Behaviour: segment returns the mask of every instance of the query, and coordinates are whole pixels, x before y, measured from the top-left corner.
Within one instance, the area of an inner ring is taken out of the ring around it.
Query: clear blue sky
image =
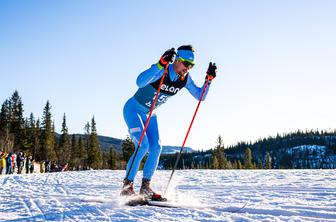
[[[46,101],[50,100],[57,131],[60,132],[63,113],[67,115],[67,123],[70,133],[82,133],[85,123],[95,116],[99,135],[126,138],[127,129],[122,116],[123,104],[137,91],[135,81],[138,74],[156,62],[166,49],[184,44],[193,44],[196,51],[196,65],[190,73],[197,84],[202,85],[209,61],[215,61],[218,66],[218,77],[214,80],[206,101],[202,103],[186,145],[200,150],[214,147],[216,138],[220,134],[227,145],[242,141],[254,141],[259,138],[300,129],[330,129],[336,126],[336,105],[335,101],[336,65],[336,1],[283,0],[279,1],[203,1],[199,0],[175,1],[91,1],[82,0],[30,1],[2,0],[0,4],[0,99],[1,103],[17,89],[22,97],[26,117],[32,112],[40,118]],[[157,110],[162,143],[166,145],[181,145],[197,103],[186,89]]]

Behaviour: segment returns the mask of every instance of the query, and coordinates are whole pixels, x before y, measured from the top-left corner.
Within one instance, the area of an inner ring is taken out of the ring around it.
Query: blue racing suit
[[[136,82],[139,88],[133,97],[128,100],[125,105],[123,111],[124,118],[129,130],[130,135],[132,140],[135,145],[136,150],[146,121],[161,78],[163,74],[164,70],[159,64],[153,64],[150,68],[143,72],[139,75]],[[143,169],[143,178],[150,180],[152,177],[157,167],[162,148],[160,141],[157,119],[156,113],[153,113],[150,120],[138,152],[136,156],[130,173],[127,179],[133,182],[140,165],[140,164],[144,156],[148,153],[148,156]],[[198,88],[188,73],[182,81],[175,72],[172,63],[168,67],[168,72],[164,79],[155,108],[166,102],[168,98],[174,95],[184,87],[199,101],[204,85],[200,88]],[[128,162],[126,170],[126,175],[128,174],[129,168],[134,157],[134,152],[133,154]],[[202,100],[204,100],[208,92],[209,87],[207,87]]]

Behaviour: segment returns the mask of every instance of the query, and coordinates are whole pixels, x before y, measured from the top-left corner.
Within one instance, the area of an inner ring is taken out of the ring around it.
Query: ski
[[[130,197],[127,197],[124,204],[128,206],[133,206],[146,205],[147,203],[147,199],[142,195],[134,195]]]
[[[238,213],[244,209],[248,204],[248,202],[246,202],[242,207],[232,210],[228,211],[228,212],[233,213]]]
[[[148,206],[162,207],[173,208],[179,208],[182,207],[177,205],[179,204],[172,202],[166,201],[162,201],[148,200],[147,203]]]
[[[161,201],[156,201],[148,200],[146,204],[145,205],[158,207],[173,208],[184,208],[195,209],[214,208],[218,208],[218,206],[209,205],[201,204],[183,203],[179,202]],[[241,211],[246,207],[248,203],[246,203],[242,206],[240,207],[229,207],[223,210],[230,213],[237,213]]]
[[[166,198],[162,198],[159,200],[148,199],[146,196],[142,195],[134,195],[130,197],[128,197],[126,198],[124,204],[128,206],[136,206],[149,205],[153,205],[154,207],[154,204],[163,203],[167,202],[167,200]]]
[[[122,203],[122,205],[135,207],[136,206],[151,206],[155,207],[172,208],[185,208],[194,209],[215,208],[221,208],[222,211],[225,211],[231,213],[238,213],[243,210],[247,206],[249,202],[244,203],[241,207],[230,207],[222,208],[222,206],[197,203],[186,203],[180,202],[170,201],[165,198],[162,198],[162,200],[152,200],[147,198],[143,195],[139,194],[135,195],[123,198]],[[106,203],[110,202],[110,199],[109,199],[102,197],[86,197],[84,198],[80,198],[81,201],[85,202]]]

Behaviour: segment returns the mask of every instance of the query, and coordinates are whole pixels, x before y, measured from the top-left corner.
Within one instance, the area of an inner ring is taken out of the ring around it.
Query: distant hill
[[[123,140],[121,139],[111,137],[103,136],[98,136],[98,139],[101,146],[101,149],[104,151],[108,151],[112,146],[116,149],[118,153],[121,153],[122,147],[121,147]],[[180,151],[181,147],[177,146],[171,146],[167,145],[166,147],[164,144],[162,152],[164,154],[172,154]],[[193,149],[189,147],[185,147],[183,152],[192,152],[193,150]]]
[[[102,136],[98,135],[98,138],[101,149],[105,152],[110,150],[111,146],[112,147],[120,154],[122,151],[122,146],[123,140],[121,139],[116,138],[112,137]],[[174,146],[164,145],[162,151],[163,154],[173,154],[177,152],[180,152],[181,147],[179,146]],[[195,151],[190,147],[184,147],[183,153],[189,153]],[[84,137],[84,135],[82,134],[75,134],[77,138],[78,137]],[[56,133],[56,137],[59,138],[60,136],[60,134]]]
[[[173,154],[177,152],[180,152],[181,147],[179,146],[163,146],[163,148],[162,153],[165,154]],[[185,153],[189,153],[195,151],[192,148],[188,147],[184,147],[183,152]]]
[[[244,153],[247,147],[251,149],[253,158],[256,164],[260,161],[265,162],[266,152],[269,152],[272,158],[272,162],[273,168],[300,169],[302,168],[307,169],[325,168],[330,169],[336,168],[336,131],[332,131],[328,132],[324,131],[299,131],[282,135],[278,135],[275,137],[271,137],[259,140],[254,143],[249,143],[241,142],[234,146],[228,147],[225,151],[227,158],[233,160],[243,160]]]
[[[103,151],[107,151],[112,147],[116,149],[118,153],[121,153],[121,147],[123,140],[121,139],[111,137],[103,136],[98,136],[98,138],[101,148]]]

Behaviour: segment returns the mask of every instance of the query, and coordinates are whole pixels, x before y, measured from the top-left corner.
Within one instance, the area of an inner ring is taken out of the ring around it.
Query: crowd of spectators
[[[15,174],[13,173],[20,174],[24,173],[29,174],[34,173],[35,162],[32,156],[31,155],[27,155],[23,152],[21,151],[16,154],[17,153],[11,152],[7,153],[2,151],[0,151],[0,175],[5,174]],[[58,164],[54,161],[51,161],[47,160],[45,161],[39,162],[39,168],[40,166],[39,172],[42,173],[47,173],[64,171],[68,171],[68,164],[61,164],[63,165]]]

